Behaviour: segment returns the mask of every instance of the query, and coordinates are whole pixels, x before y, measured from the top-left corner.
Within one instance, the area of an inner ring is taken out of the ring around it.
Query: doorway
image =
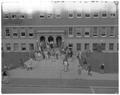
[[[56,39],[57,48],[58,46],[59,48],[62,44],[62,37],[61,36],[57,36]]]

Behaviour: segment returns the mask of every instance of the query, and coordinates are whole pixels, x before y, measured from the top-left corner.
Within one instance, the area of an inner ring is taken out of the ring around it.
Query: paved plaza
[[[79,69],[78,65],[78,60],[74,57],[70,59],[69,60],[69,70],[68,72],[64,72],[64,66],[62,61],[63,57],[62,57],[57,60],[54,58],[38,61],[33,61],[33,70],[26,71],[28,70],[21,68],[14,69],[10,71],[10,73],[9,84],[3,84],[2,91],[4,93],[118,93],[118,75],[116,74],[102,74],[94,72],[92,72],[92,76],[88,76],[88,74],[86,70],[82,69],[81,74],[78,73],[78,69]],[[25,62],[29,62],[29,60]]]
[[[64,72],[64,67],[62,59],[63,57],[59,58],[58,60],[54,58],[38,61],[32,61],[34,62],[33,65],[33,70],[28,71],[25,69],[20,68],[14,69],[10,71],[10,77],[13,78],[33,78],[48,79],[82,79],[91,80],[89,79],[94,80],[118,80],[118,74],[112,74],[114,73],[110,74],[109,73],[101,74],[96,72],[92,72],[92,76],[89,76],[86,70],[84,69],[82,69],[80,75],[78,72],[79,66],[78,66],[79,64],[77,58],[74,57],[68,60],[69,62],[69,68],[68,72]]]

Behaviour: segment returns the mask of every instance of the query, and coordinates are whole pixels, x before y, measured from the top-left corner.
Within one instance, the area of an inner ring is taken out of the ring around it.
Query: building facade
[[[6,13],[2,10],[2,48],[4,52],[30,52],[31,50],[36,51],[34,50],[38,49],[38,45],[41,41],[45,41],[48,42],[52,41],[58,45],[59,47],[63,44],[72,48],[74,52],[81,51],[89,50],[93,51],[97,49],[99,45],[101,47],[103,52],[112,53],[117,53],[118,51],[118,8],[115,12],[105,11],[100,11],[88,13],[87,12],[69,11],[63,10],[60,14],[52,13],[40,12],[36,12],[30,15],[25,13],[16,12],[12,12]]]

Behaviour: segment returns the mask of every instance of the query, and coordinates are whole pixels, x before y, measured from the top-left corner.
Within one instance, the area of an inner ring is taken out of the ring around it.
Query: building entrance
[[[62,37],[61,36],[57,36],[56,39],[56,43],[57,47],[60,47],[62,44]]]
[[[50,47],[53,48],[54,40],[55,39],[51,36],[48,37],[48,42],[50,43]]]
[[[45,37],[43,36],[40,37],[40,42],[41,42],[45,41]]]

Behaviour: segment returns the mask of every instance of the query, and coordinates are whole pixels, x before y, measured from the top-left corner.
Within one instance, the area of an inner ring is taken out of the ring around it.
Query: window
[[[23,28],[19,31],[21,31],[21,37],[25,37],[26,35],[25,29]]]
[[[41,13],[40,16],[41,19],[44,19],[45,18],[45,14],[43,13]]]
[[[93,43],[93,50],[96,51],[97,51],[98,45],[97,43]]]
[[[28,32],[30,33],[28,33],[30,38],[33,38],[34,36],[34,32],[32,28],[29,28]]]
[[[24,15],[20,15],[19,17],[20,19],[24,19],[26,17]]]
[[[81,43],[77,43],[76,46],[78,51],[81,50]]]
[[[114,27],[110,27],[110,29],[109,36],[112,37],[114,36],[114,29],[115,31]]]
[[[56,19],[57,18],[61,18],[61,14],[55,14]]]
[[[107,13],[105,11],[103,12],[102,13],[102,17],[107,17]]]
[[[21,36],[25,36],[25,32],[21,32]]]
[[[72,48],[73,46],[74,45],[70,43],[69,46],[69,48]]]
[[[7,51],[11,51],[11,44],[10,43],[6,43],[6,49]]]
[[[11,29],[7,28],[5,30],[5,35],[6,37],[10,37],[10,30]]]
[[[98,17],[99,13],[95,12],[93,15],[94,17]]]
[[[4,19],[9,19],[9,14],[4,14]]]
[[[86,28],[85,27],[84,32],[85,37],[89,37],[90,35],[90,28]]]
[[[69,36],[72,37],[73,35],[73,27],[69,27]]]
[[[73,18],[74,14],[73,16],[73,13],[69,13],[69,18]]]
[[[100,28],[103,29],[101,31],[101,35],[102,37],[106,37],[106,28],[104,27]]]
[[[18,33],[16,32],[18,32],[16,28],[13,28],[12,30],[13,34],[13,38],[17,38],[18,37]]]
[[[13,33],[14,38],[15,37],[18,37],[18,33]]]
[[[48,13],[47,18],[53,18],[53,14],[49,14]]]
[[[29,50],[34,50],[34,44],[33,43],[29,43]]]
[[[93,35],[94,37],[98,36],[98,29],[99,28],[95,27],[93,29]]]
[[[109,43],[109,50],[114,50],[114,43]]]
[[[17,51],[19,48],[19,44],[18,43],[14,43],[13,45],[14,51]]]
[[[21,50],[24,51],[26,50],[26,45],[27,44],[23,43],[21,45]]]
[[[76,28],[76,37],[81,37],[82,35],[82,28]]]
[[[77,18],[81,18],[82,16],[82,14],[81,13],[77,13]]]
[[[85,17],[90,17],[90,13],[85,13]]]
[[[17,17],[14,13],[11,17],[14,19]]]
[[[106,49],[106,44],[105,43],[101,43],[101,49],[104,50]]]
[[[110,13],[110,14],[111,17],[115,17],[117,15],[114,13]]]
[[[33,33],[29,33],[29,36],[32,37],[35,35]]]
[[[85,45],[84,49],[87,50],[89,49],[89,43],[85,43]]]

